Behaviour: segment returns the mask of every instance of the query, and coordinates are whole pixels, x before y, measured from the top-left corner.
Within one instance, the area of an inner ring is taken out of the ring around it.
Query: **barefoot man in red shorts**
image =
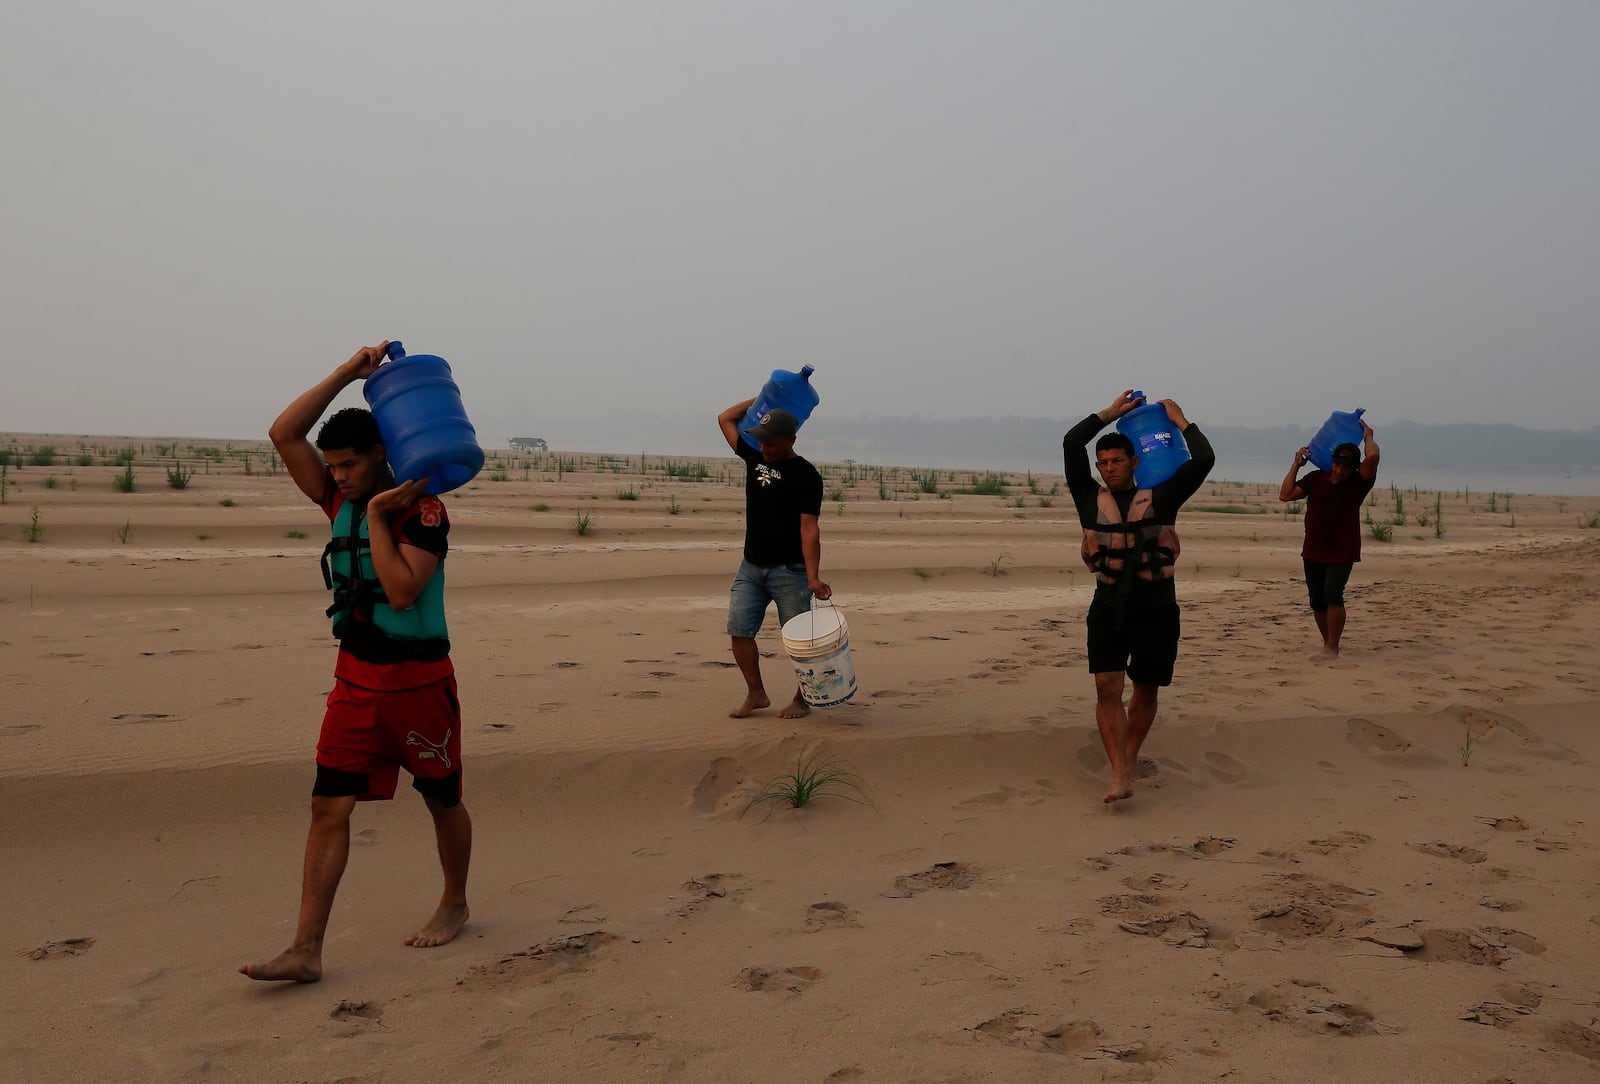
[[[250,979],[314,982],[322,977],[322,946],[334,898],[349,856],[351,816],[358,801],[393,799],[400,767],[406,768],[433,818],[445,886],[436,911],[405,943],[423,949],[451,942],[469,919],[466,892],[473,826],[461,798],[461,723],[442,598],[449,522],[439,498],[423,495],[424,479],[395,483],[373,415],[360,407],[336,411],[319,430],[315,447],[307,436],[342,389],[373,374],[386,358],[385,343],[362,349],[288,406],[271,427],[270,436],[296,485],[329,516],[333,534],[322,558],[323,579],[334,595],[328,611],[339,646],[334,679],[319,739],[299,915],[293,943],[275,959],[239,968]]]

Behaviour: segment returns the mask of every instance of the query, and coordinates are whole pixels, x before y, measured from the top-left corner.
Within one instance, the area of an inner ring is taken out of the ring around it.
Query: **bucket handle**
[[[813,593],[809,611],[812,621],[811,631],[814,639],[815,627],[815,617],[819,601]],[[819,600],[837,612],[838,611],[831,598],[827,600]]]

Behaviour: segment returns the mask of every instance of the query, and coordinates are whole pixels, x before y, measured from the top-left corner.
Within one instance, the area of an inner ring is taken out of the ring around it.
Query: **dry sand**
[[[456,662],[466,715],[467,800],[477,825],[470,927],[450,946],[416,951],[400,943],[430,912],[439,884],[428,819],[415,795],[361,807],[317,986],[256,985],[233,970],[283,949],[293,929],[315,734],[333,663],[317,561],[326,527],[260,445],[93,438],[12,436],[0,447],[55,444],[58,465],[11,468],[0,518],[0,669],[12,694],[0,726],[1,1076],[19,1080],[546,1081],[1592,1081],[1600,1077],[1600,863],[1595,850],[1600,530],[1581,527],[1595,499],[1443,493],[1444,536],[1414,518],[1436,495],[1403,493],[1407,521],[1387,544],[1369,539],[1352,584],[1345,654],[1323,662],[1297,577],[1300,527],[1267,486],[1208,484],[1181,518],[1184,642],[1176,685],[1165,694],[1135,798],[1109,813],[1081,629],[1089,590],[1064,483],[1012,477],[1006,496],[923,494],[908,471],[827,469],[823,567],[849,620],[859,695],[801,721],[726,717],[742,690],[721,629],[741,534],[741,477],[732,458],[710,459],[705,481],[664,474],[688,459],[506,454],[448,502],[454,526],[448,574]],[[846,759],[869,788],[871,806],[828,797],[803,810],[744,810],[754,792],[810,752]],[[114,489],[109,454],[140,445],[132,494]],[[793,687],[784,658],[763,662],[774,696]],[[174,453],[196,474],[183,491],[165,484]],[[1374,516],[1392,516],[1395,498],[1380,484]],[[33,507],[43,534],[24,541]]]

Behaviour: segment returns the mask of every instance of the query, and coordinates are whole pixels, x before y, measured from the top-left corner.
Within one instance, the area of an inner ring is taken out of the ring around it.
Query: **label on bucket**
[[[1140,435],[1138,439],[1139,449],[1139,455],[1144,456],[1155,450],[1163,450],[1172,448],[1174,441],[1173,434],[1169,432],[1154,432]]]

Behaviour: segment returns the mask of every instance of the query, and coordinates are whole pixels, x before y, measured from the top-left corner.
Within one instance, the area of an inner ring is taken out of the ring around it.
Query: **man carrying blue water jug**
[[[1348,441],[1333,448],[1329,470],[1314,470],[1302,477],[1295,477],[1312,456],[1309,446],[1298,449],[1280,488],[1281,503],[1305,499],[1303,563],[1310,606],[1322,641],[1322,654],[1337,657],[1346,620],[1345,590],[1354,565],[1361,560],[1361,506],[1375,484],[1380,453],[1372,428],[1361,418],[1363,449]]]
[[[1140,460],[1132,440],[1121,432],[1108,433],[1095,443],[1095,465],[1105,486],[1094,483],[1084,449],[1101,429],[1144,404],[1142,394],[1129,389],[1116,397],[1111,405],[1076,424],[1064,437],[1065,476],[1083,528],[1082,560],[1096,578],[1095,593],[1086,618],[1088,664],[1095,681],[1097,724],[1113,777],[1104,801],[1109,804],[1131,797],[1139,763],[1139,753],[1155,719],[1160,689],[1172,683],[1181,633],[1174,575],[1180,544],[1173,524],[1181,507],[1199,488],[1216,461],[1209,442],[1172,399],[1159,401],[1174,431],[1182,435],[1190,456],[1166,479],[1142,486],[1135,479]],[[1124,685],[1132,681],[1131,697],[1123,703]]]
[[[322,947],[333,902],[350,850],[350,818],[360,800],[392,800],[402,766],[432,815],[445,886],[435,912],[405,943],[428,948],[452,941],[468,920],[466,890],[473,826],[461,798],[461,718],[444,610],[443,569],[449,525],[442,502],[423,493],[427,478],[395,483],[375,417],[363,408],[346,408],[326,419],[313,446],[309,433],[343,388],[373,375],[385,361],[387,343],[365,348],[291,403],[271,426],[270,437],[296,485],[329,516],[333,537],[323,554],[323,578],[334,599],[327,612],[339,641],[334,683],[319,736],[298,922],[292,945],[272,960],[239,968],[250,979],[317,982],[322,974]]]
[[[727,630],[731,640],[733,657],[747,686],[746,698],[728,714],[739,719],[771,705],[761,677],[757,639],[769,603],[776,603],[781,624],[809,610],[813,597],[827,601],[832,588],[820,578],[820,513],[824,487],[818,470],[793,450],[800,421],[788,410],[774,409],[761,416],[755,425],[744,431],[759,445],[755,449],[741,437],[740,425],[755,398],[731,406],[718,416],[719,427],[731,449],[746,465],[746,527],[743,558],[731,586]],[[783,719],[801,718],[811,711],[798,686],[791,702],[777,713]]]

